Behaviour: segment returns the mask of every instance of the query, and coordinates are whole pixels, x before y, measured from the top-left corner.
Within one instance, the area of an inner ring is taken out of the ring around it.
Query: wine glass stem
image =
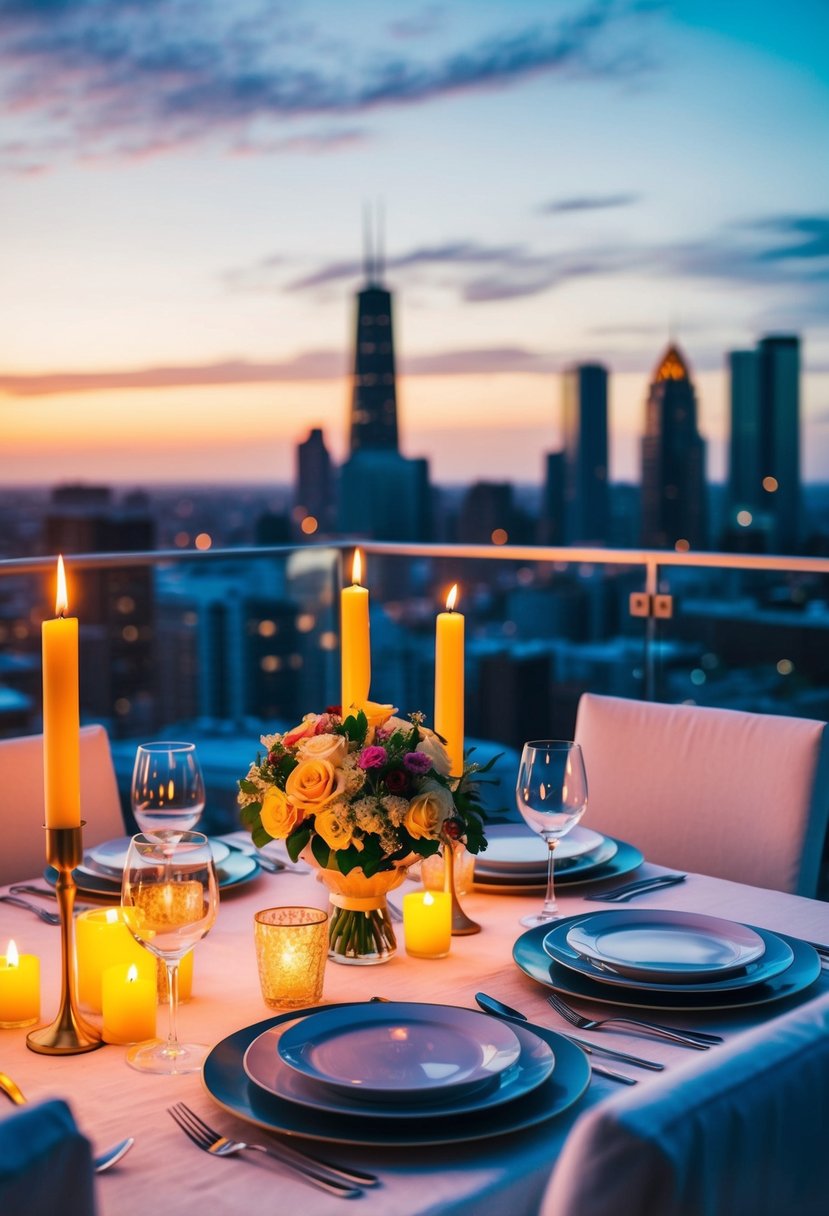
[[[177,1054],[179,1047],[177,1033],[178,983],[178,960],[165,960],[167,973],[169,1005],[168,1031],[166,1053],[172,1055]]]
[[[555,896],[554,881],[554,854],[559,840],[549,837],[545,837],[548,849],[547,882],[547,887],[543,906],[542,915],[552,917],[558,917],[558,910]]]

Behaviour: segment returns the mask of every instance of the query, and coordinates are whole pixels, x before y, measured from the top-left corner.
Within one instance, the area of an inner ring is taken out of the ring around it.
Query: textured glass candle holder
[[[257,960],[262,996],[268,1007],[286,1009],[301,1008],[318,1002],[322,994],[325,965],[328,954],[328,913],[316,908],[300,907],[278,907],[256,912],[254,926]]]

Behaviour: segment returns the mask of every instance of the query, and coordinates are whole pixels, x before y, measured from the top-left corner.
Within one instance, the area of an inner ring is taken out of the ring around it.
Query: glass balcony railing
[[[532,735],[572,736],[578,699],[583,691],[829,719],[829,559],[563,548],[361,543],[371,597],[372,696],[406,711],[421,709],[432,718],[435,619],[453,582],[461,587],[459,607],[466,617],[466,733],[484,756],[505,750],[504,780],[489,791],[490,810],[511,804],[517,747]],[[207,779],[211,831],[232,822],[236,780],[255,756],[259,734],[293,725],[302,714],[339,701],[338,592],[354,545],[339,541],[330,545],[88,555],[67,557],[71,614],[80,618],[81,719],[103,722],[110,731],[120,786],[127,790],[136,741],[182,734],[199,742]],[[53,614],[55,560],[0,560],[0,736],[40,730],[40,622]]]

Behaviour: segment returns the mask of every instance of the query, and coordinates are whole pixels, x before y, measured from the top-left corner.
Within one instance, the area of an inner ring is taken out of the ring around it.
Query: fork
[[[231,1156],[246,1150],[261,1152],[277,1160],[320,1188],[339,1197],[348,1198],[362,1194],[361,1187],[377,1185],[378,1180],[375,1175],[340,1167],[308,1157],[296,1150],[285,1145],[264,1145],[234,1140],[224,1136],[210,1127],[182,1101],[167,1109],[168,1113],[185,1133],[200,1149],[219,1157]]]
[[[626,1025],[641,1030],[646,1030],[679,1044],[701,1050],[707,1050],[710,1046],[723,1041],[720,1036],[694,1031],[678,1031],[670,1027],[646,1021],[622,1017],[613,1017],[601,1019],[590,1019],[580,1014],[556,993],[551,993],[546,998],[551,1007],[572,1025],[582,1030],[597,1030],[607,1025]]]
[[[46,909],[42,908],[19,896],[10,894],[1,894],[0,900],[33,912],[43,921],[51,925],[60,925],[60,916],[56,913],[51,912]]]

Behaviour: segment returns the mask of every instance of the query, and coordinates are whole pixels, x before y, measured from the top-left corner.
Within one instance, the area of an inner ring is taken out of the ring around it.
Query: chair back
[[[826,723],[814,720],[691,706],[644,702],[587,693],[580,698],[575,735],[583,749],[590,795],[584,824],[635,843],[652,862],[758,886],[815,897],[829,812],[829,741]]]
[[[826,1216],[827,1198],[824,1167],[829,1123],[829,996],[823,996],[776,1020],[770,1020],[727,1044],[595,1106],[577,1121],[554,1168],[539,1216],[712,1216]]]
[[[0,828],[2,843],[0,850],[0,884],[7,884],[36,876],[42,872],[45,864],[43,758],[43,739],[41,734],[0,740]],[[96,724],[80,728],[81,816],[85,823],[83,837],[85,848],[122,835],[125,829],[107,732],[102,725]]]

